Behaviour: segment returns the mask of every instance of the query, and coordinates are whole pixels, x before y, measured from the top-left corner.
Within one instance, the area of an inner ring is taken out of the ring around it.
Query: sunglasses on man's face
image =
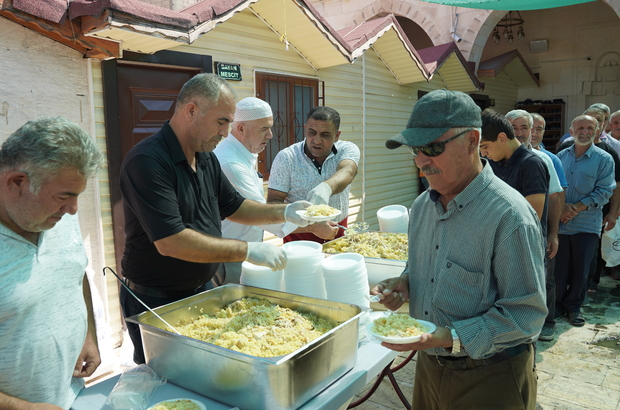
[[[455,135],[447,140],[440,142],[431,143],[423,146],[419,146],[415,147],[413,146],[408,146],[411,154],[415,157],[417,157],[418,153],[421,152],[426,156],[430,157],[434,157],[439,155],[444,152],[446,144],[456,138],[463,135],[472,130],[473,129],[469,129]]]

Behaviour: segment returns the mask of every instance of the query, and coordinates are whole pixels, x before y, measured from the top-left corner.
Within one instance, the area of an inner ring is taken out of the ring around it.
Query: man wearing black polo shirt
[[[490,160],[489,163],[497,176],[521,193],[534,209],[540,219],[544,235],[547,225],[547,200],[549,181],[549,172],[544,162],[530,151],[516,138],[511,123],[504,117],[492,110],[484,110],[482,114],[482,135],[480,145],[481,154]]]
[[[122,268],[126,283],[139,298],[150,307],[161,306],[206,290],[209,282],[221,262],[240,262],[245,260],[277,270],[286,266],[286,256],[281,249],[271,244],[259,242],[246,242],[221,238],[221,220],[226,218],[234,222],[251,225],[291,222],[300,226],[308,225],[295,213],[312,204],[303,200],[286,205],[268,205],[245,199],[239,195],[222,172],[218,161],[212,152],[220,140],[228,134],[229,125],[234,119],[236,100],[234,90],[223,80],[214,74],[199,74],[188,81],[180,91],[173,116],[157,133],[145,139],[132,148],[124,159],[121,170],[120,185],[123,198],[126,237]],[[145,311],[144,307],[125,289],[121,288],[120,297],[124,316],[128,317]],[[138,326],[128,323],[129,334],[134,345],[134,361],[140,365],[145,359]]]
[[[540,220],[543,235],[547,240],[548,216],[549,171],[545,163],[516,138],[513,125],[507,118],[488,108],[482,112],[482,133],[480,145],[480,153],[489,159],[489,163],[495,175],[519,192],[535,210]],[[555,306],[555,283],[553,274],[547,273],[545,282],[547,307],[553,312]],[[549,312],[538,340],[547,341],[553,340],[555,324],[552,313]],[[548,258],[552,258],[555,254],[549,255],[545,252],[545,268],[548,263]]]

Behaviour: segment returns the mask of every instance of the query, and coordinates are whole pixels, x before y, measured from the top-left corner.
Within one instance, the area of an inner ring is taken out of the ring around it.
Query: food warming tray
[[[288,355],[269,358],[255,357],[174,333],[154,315],[149,311],[130,317],[127,321],[138,324],[141,331],[147,365],[170,382],[208,397],[245,410],[285,410],[296,409],[354,367],[357,355],[358,325],[361,310],[358,306],[235,284],[229,284],[153,309],[173,326],[183,325],[202,314],[213,314],[230,303],[245,297],[264,299],[281,306],[341,322],[337,327]]]

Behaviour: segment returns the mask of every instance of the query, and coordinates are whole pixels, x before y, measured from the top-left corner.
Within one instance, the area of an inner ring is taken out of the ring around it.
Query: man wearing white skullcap
[[[258,153],[262,152],[272,137],[273,115],[270,105],[261,99],[253,97],[248,97],[239,101],[236,107],[235,117],[229,135],[215,148],[214,153],[220,162],[222,170],[236,190],[244,197],[262,203],[266,203],[263,193],[263,180],[258,174],[256,167]],[[248,242],[262,242],[264,229],[280,237],[284,237],[296,229],[297,225],[291,223],[251,226],[224,220],[222,224],[222,238],[236,239]],[[239,283],[241,268],[241,262],[228,262],[223,264],[213,279],[214,284],[219,285],[227,283]]]

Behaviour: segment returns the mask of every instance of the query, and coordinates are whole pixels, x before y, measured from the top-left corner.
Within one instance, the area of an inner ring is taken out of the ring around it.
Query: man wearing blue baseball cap
[[[389,150],[406,145],[429,181],[430,189],[422,193],[412,204],[409,231],[411,235],[408,264],[401,276],[380,282],[370,293],[379,294],[386,308],[396,310],[408,299],[411,317],[436,323],[437,329],[431,334],[423,334],[417,343],[382,345],[397,351],[418,350],[412,407],[426,410],[487,408],[535,410],[537,388],[534,344],[546,317],[543,239],[537,214],[519,193],[495,176],[490,166],[479,154],[481,118],[480,109],[468,95],[460,92],[437,90],[424,95],[414,107],[406,129],[386,142]]]

